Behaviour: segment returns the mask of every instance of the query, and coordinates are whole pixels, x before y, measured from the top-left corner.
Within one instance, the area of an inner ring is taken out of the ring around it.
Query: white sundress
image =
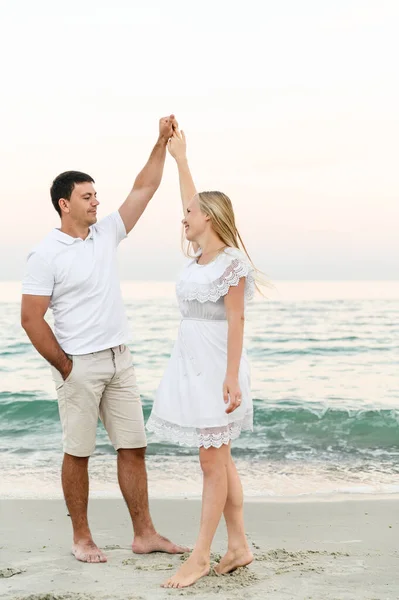
[[[239,370],[239,383],[242,394],[241,405],[230,414],[226,414],[226,405],[223,398],[223,383],[226,375],[227,361],[227,342],[228,328],[224,299],[231,286],[237,286],[241,277],[245,277],[245,303],[253,298],[255,284],[253,267],[244,253],[237,249],[228,247],[209,264],[199,265],[196,258],[189,261],[177,281],[176,291],[182,318],[178,332],[178,336],[165,372],[157,391],[152,411],[146,426],[160,440],[187,446],[202,447],[220,447],[238,437],[242,430],[253,430],[253,409],[250,385],[250,370],[246,350],[243,350]]]

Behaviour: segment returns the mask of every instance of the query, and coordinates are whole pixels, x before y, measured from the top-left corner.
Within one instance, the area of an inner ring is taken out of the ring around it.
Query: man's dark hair
[[[59,201],[61,198],[70,199],[75,184],[82,183],[94,183],[94,179],[90,175],[77,171],[69,171],[62,173],[55,178],[50,189],[51,198],[53,206],[60,216],[62,213],[59,205]]]

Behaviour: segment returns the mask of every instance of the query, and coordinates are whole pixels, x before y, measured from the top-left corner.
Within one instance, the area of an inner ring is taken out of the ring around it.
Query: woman
[[[239,242],[245,250],[236,227],[232,206],[228,197],[220,192],[204,192],[197,194],[186,159],[186,143],[184,133],[176,130],[167,147],[177,163],[184,214],[183,222],[186,239],[192,244],[195,254],[182,272],[177,284],[177,294],[182,317],[177,340],[164,376],[160,384],[147,426],[159,439],[198,448],[203,477],[203,498],[200,531],[194,550],[174,576],[164,583],[162,587],[179,588],[191,585],[209,573],[211,544],[222,514],[225,518],[228,534],[228,550],[216,568],[217,573],[224,574],[252,562],[253,556],[246,540],[243,517],[243,494],[240,479],[230,452],[231,441],[239,436],[242,430],[252,430],[253,416],[249,366],[243,343],[245,302],[253,297],[255,284],[255,271],[247,254],[239,249]]]

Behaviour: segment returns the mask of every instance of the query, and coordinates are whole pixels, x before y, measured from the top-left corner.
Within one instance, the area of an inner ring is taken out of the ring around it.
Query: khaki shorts
[[[142,407],[130,351],[124,344],[107,350],[83,355],[70,356],[73,362],[73,369],[65,381],[57,369],[51,368],[58,396],[59,410],[63,434],[63,452],[79,457],[88,457],[95,451],[97,423],[100,417],[115,449],[141,448],[147,446]]]

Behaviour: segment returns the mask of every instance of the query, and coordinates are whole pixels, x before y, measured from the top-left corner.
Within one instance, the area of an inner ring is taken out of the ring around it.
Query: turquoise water
[[[260,299],[249,307],[246,325],[246,345],[251,362],[255,411],[254,432],[245,434],[235,443],[234,450],[248,495],[290,496],[341,493],[390,493],[399,491],[399,282],[280,282],[267,300]],[[31,346],[19,324],[19,284],[0,282],[0,374],[0,466],[2,474],[0,495],[53,496],[59,494],[59,465],[62,458],[57,405],[49,368]],[[149,414],[154,393],[167,361],[177,329],[179,317],[171,284],[125,282],[123,291],[132,332],[131,344],[146,418]],[[149,436],[148,465],[151,490],[154,495],[199,495],[200,477],[195,450],[154,443]],[[114,454],[104,430],[100,426],[96,453],[91,462],[93,493],[99,495],[117,495]]]

